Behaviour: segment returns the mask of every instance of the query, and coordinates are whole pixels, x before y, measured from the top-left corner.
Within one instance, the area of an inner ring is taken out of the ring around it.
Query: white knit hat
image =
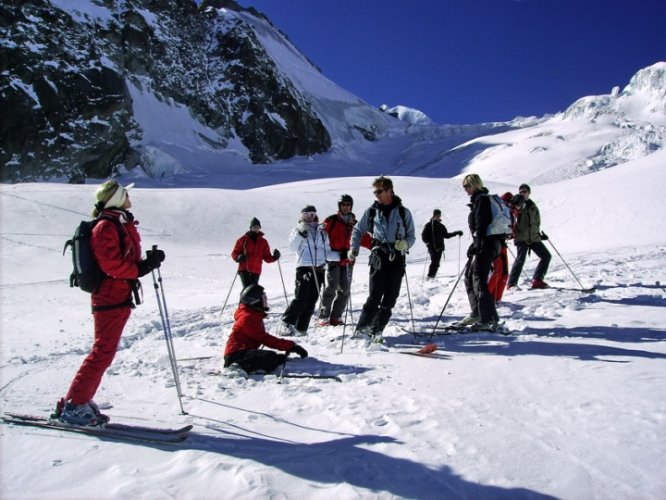
[[[128,192],[134,185],[133,183],[125,187],[122,186],[114,180],[110,180],[100,185],[95,194],[98,203],[104,202],[101,209],[112,208],[122,208],[126,201],[127,200]],[[110,191],[117,186],[111,197],[104,201]]]

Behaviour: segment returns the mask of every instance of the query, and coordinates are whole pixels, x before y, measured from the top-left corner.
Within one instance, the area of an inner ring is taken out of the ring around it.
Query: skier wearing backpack
[[[499,317],[496,310],[495,298],[488,288],[488,279],[492,263],[500,253],[504,239],[503,235],[488,235],[489,229],[493,221],[491,202],[488,189],[485,188],[481,179],[477,174],[469,174],[464,177],[462,187],[470,197],[468,224],[473,241],[467,252],[468,261],[465,268],[465,284],[471,311],[470,315],[459,322],[460,326],[469,326],[473,330],[495,330],[499,322]]]
[[[549,288],[548,284],[543,281],[548,269],[551,259],[551,255],[543,242],[548,238],[540,229],[540,214],[537,205],[530,199],[531,189],[527,184],[522,184],[519,188],[519,194],[514,197],[512,204],[517,214],[514,230],[514,243],[517,249],[517,255],[510,272],[507,286],[509,290],[516,287],[526,259],[528,252],[533,251],[540,259],[533,275],[531,289],[538,289]]]
[[[91,351],[85,359],[75,376],[65,397],[57,403],[55,417],[67,423],[78,425],[99,425],[108,421],[108,417],[102,414],[93,399],[104,373],[113,361],[122,332],[134,305],[132,298],[133,293],[140,288],[138,278],[159,267],[166,256],[162,250],[149,251],[142,261],[140,238],[137,228],[138,223],[129,211],[131,204],[128,189],[109,179],[96,190],[96,201],[92,216],[100,219],[93,229],[90,241],[92,251],[101,271],[105,274],[104,278],[92,293],[91,297],[94,326],[94,342]]]
[[[324,282],[325,265],[329,246],[328,235],[319,223],[316,208],[311,204],[302,209],[298,225],[292,229],[289,238],[289,247],[297,253],[297,262],[295,286],[295,295],[282,317],[282,336],[294,335],[305,336],[319,297],[320,289]]]
[[[308,356],[307,351],[293,341],[272,336],[265,330],[264,319],[269,308],[264,288],[256,283],[243,289],[240,298],[240,304],[234,315],[235,322],[225,346],[224,357],[224,368],[237,364],[246,374],[260,371],[271,373],[278,367],[284,364],[289,354],[293,352],[304,358]],[[264,346],[283,351],[287,354],[279,354],[272,350],[260,348]]]
[[[271,263],[277,261],[281,254],[277,248],[271,254],[270,247],[261,230],[261,225],[259,220],[255,216],[250,223],[250,229],[241,237],[236,242],[231,254],[232,259],[239,264],[238,271],[243,287],[244,288],[252,284],[258,284],[262,269],[262,262]]]
[[[441,210],[435,208],[431,220],[425,225],[421,235],[422,240],[427,246],[431,261],[428,272],[427,279],[434,279],[438,270],[445,248],[445,244],[444,240],[457,236],[463,236],[463,231],[455,231],[449,234],[446,228],[441,222]]]
[[[330,250],[326,254],[327,259],[326,286],[322,294],[319,315],[320,325],[338,326],[343,324],[342,315],[347,305],[350,288],[350,278],[352,267],[348,256],[353,228],[357,221],[353,212],[353,198],[347,194],[343,194],[338,200],[338,212],[327,217],[324,222],[324,230],[329,234]]]
[[[394,193],[392,179],[382,176],[374,180],[373,185],[376,201],[365,212],[353,230],[351,248],[349,254],[351,261],[357,257],[364,234],[370,233],[372,240],[372,247],[369,262],[369,295],[364,305],[356,327],[356,334],[369,336],[372,342],[383,343],[382,333],[390,318],[400,292],[402,279],[405,273],[406,255],[409,249],[415,242],[415,228],[411,212],[402,205],[402,200]]]

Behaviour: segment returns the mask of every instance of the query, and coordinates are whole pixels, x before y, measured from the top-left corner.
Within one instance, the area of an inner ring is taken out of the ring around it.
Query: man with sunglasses
[[[353,261],[357,255],[364,235],[368,232],[372,240],[369,262],[369,295],[363,307],[356,329],[357,334],[368,335],[373,342],[383,343],[382,333],[390,318],[400,292],[402,278],[405,273],[406,255],[415,242],[415,228],[411,212],[402,205],[402,200],[394,193],[392,179],[382,176],[375,179],[372,185],[376,201],[364,213],[352,234],[351,249],[349,255]]]
[[[513,198],[512,203],[514,210],[517,215],[514,230],[514,243],[517,249],[517,254],[510,273],[507,285],[508,290],[516,287],[526,259],[528,252],[532,250],[539,258],[539,262],[535,270],[532,281],[531,289],[540,289],[549,288],[548,284],[543,281],[548,269],[551,259],[551,255],[543,242],[548,238],[540,229],[540,214],[537,206],[530,198],[531,190],[528,184],[522,184],[519,188],[519,194]]]

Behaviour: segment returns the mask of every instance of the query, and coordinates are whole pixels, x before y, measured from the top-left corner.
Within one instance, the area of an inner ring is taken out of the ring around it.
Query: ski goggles
[[[315,212],[302,212],[301,215],[301,220],[305,222],[313,222],[317,220],[317,213]]]

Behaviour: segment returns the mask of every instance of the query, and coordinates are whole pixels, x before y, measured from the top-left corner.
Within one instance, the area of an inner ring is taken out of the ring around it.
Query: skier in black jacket
[[[445,244],[444,240],[457,236],[463,236],[463,231],[455,231],[449,234],[446,228],[441,222],[441,209],[434,209],[432,219],[425,225],[421,237],[423,241],[427,246],[431,261],[428,272],[427,279],[434,279],[440,264],[445,248]]]
[[[465,175],[462,186],[470,197],[470,213],[468,217],[469,228],[473,238],[473,242],[467,252],[468,262],[465,269],[465,284],[471,309],[470,315],[461,321],[461,325],[471,325],[471,330],[493,330],[497,328],[499,321],[494,296],[488,289],[488,279],[492,263],[499,254],[505,239],[498,235],[488,235],[488,228],[492,221],[492,213],[487,189],[483,185],[481,178],[476,174]]]

